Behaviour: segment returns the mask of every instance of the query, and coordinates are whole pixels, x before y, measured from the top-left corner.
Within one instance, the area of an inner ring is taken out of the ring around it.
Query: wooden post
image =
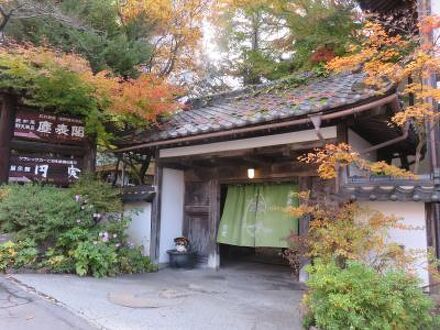
[[[6,183],[8,182],[10,161],[10,156],[11,142],[13,135],[14,130],[15,112],[15,99],[12,95],[3,94],[1,99],[0,118],[0,184]]]
[[[220,255],[219,246],[217,242],[217,236],[218,228],[220,220],[220,184],[217,178],[209,181],[209,202],[210,206],[209,211],[209,232],[208,261],[208,267],[218,269],[220,266]]]
[[[154,167],[155,165],[154,186],[156,190],[156,195],[154,199],[152,204],[151,221],[151,229],[150,252],[150,257],[153,262],[158,262],[159,257],[160,239],[160,234],[161,226],[160,222],[161,218],[161,197],[162,185],[163,169],[159,162],[159,152],[156,152],[155,160]]]

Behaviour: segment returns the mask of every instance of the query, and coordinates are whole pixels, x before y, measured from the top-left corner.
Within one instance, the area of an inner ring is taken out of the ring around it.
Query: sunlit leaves
[[[152,30],[152,36],[153,52],[151,60],[150,68],[153,73],[166,76],[172,73],[180,73],[196,67],[196,63],[198,50],[202,36],[202,24],[209,0],[180,0],[176,1],[166,0],[127,0],[121,6],[121,11],[122,15],[125,20],[133,20],[140,16],[145,16],[153,23]]]
[[[174,100],[178,90],[167,83],[162,79],[152,75],[142,74],[136,79],[125,79],[115,76],[109,71],[104,71],[94,74],[87,61],[75,54],[66,54],[49,48],[28,46],[11,46],[7,48],[0,48],[0,87],[11,89],[21,92],[24,103],[44,108],[50,111],[58,111],[86,117],[88,121],[87,127],[96,134],[105,135],[104,121],[117,121],[122,123],[127,122],[144,126],[156,120],[159,115],[171,112],[178,108],[178,103]]]
[[[333,179],[338,177],[339,171],[342,168],[351,165],[356,166],[367,173],[371,173],[377,175],[383,175],[397,177],[413,178],[414,174],[410,172],[388,164],[384,162],[370,162],[363,159],[359,153],[353,151],[352,147],[350,145],[343,143],[338,144],[328,144],[321,148],[316,148],[314,151],[299,157],[299,161],[317,166],[318,175],[323,179]]]

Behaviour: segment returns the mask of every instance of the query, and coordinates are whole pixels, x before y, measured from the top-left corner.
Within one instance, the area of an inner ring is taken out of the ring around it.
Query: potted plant
[[[196,261],[196,253],[190,249],[190,243],[189,239],[183,236],[174,238],[175,248],[167,251],[169,258],[169,263],[171,268],[183,268],[190,269],[195,267]]]

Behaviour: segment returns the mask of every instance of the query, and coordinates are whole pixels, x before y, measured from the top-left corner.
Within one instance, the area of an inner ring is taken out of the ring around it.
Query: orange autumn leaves
[[[322,148],[316,148],[315,151],[299,157],[299,161],[317,166],[318,175],[323,179],[332,179],[337,178],[339,169],[346,166],[353,165],[366,172],[375,174],[376,175],[383,175],[397,177],[401,177],[414,178],[414,174],[410,172],[388,164],[382,161],[378,162],[370,162],[361,158],[360,154],[354,151],[350,145],[343,143],[338,144],[328,144]]]
[[[128,80],[123,83],[119,83],[119,89],[113,100],[111,108],[113,112],[119,112],[122,108],[124,113],[133,115],[153,123],[159,115],[169,113],[178,109],[181,105],[174,101],[177,94],[181,92],[178,88],[172,87],[163,80],[152,75],[147,75],[143,74],[137,79]]]
[[[102,71],[96,74],[92,72],[88,62],[77,54],[68,54],[44,47],[36,47],[28,45],[10,45],[6,48],[0,48],[0,58],[2,62],[7,63],[9,72],[19,74],[32,80],[34,76],[42,75],[49,76],[57,70],[65,70],[75,74],[85,89],[89,91],[89,96],[94,99],[98,109],[114,116],[129,116],[137,119],[141,122],[154,122],[159,115],[177,110],[179,106],[175,99],[176,95],[180,92],[176,87],[169,85],[166,81],[151,74],[142,74],[136,79],[123,79],[114,75],[109,71]]]
[[[197,67],[197,56],[201,43],[203,22],[210,0],[180,0],[176,1],[164,0],[126,0],[121,6],[120,10],[122,18],[127,21],[134,20],[140,16],[146,16],[151,23],[151,33],[153,48],[151,68],[152,72],[159,75],[167,76],[173,73],[177,74],[191,69],[195,70]]]
[[[437,55],[439,49],[438,40],[428,43],[412,38],[404,38],[398,35],[394,36],[389,36],[380,24],[368,22],[363,32],[364,40],[360,46],[354,46],[350,49],[351,55],[344,57],[338,57],[332,60],[328,65],[329,70],[337,72],[349,71],[361,68],[366,75],[365,83],[379,89],[385,81],[393,81],[397,86],[411,79],[412,83],[406,84],[401,93],[403,97],[413,97],[415,102],[407,106],[400,112],[394,115],[392,122],[401,127],[410,121],[414,123],[422,133],[427,121],[439,122],[440,118],[439,113],[433,109],[433,101],[440,101],[440,91],[430,85],[430,76],[440,73],[440,59]],[[421,20],[419,27],[420,32],[427,34],[440,27],[440,16],[428,16]]]

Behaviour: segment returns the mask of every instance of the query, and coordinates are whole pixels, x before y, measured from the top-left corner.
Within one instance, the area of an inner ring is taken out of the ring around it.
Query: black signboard
[[[70,157],[55,157],[43,156],[32,154],[20,154],[11,155],[9,173],[9,182],[31,182],[35,181],[57,183],[55,184],[66,185],[78,179],[82,171],[81,159]]]
[[[45,113],[20,109],[16,112],[14,131],[14,137],[19,138],[44,142],[54,143],[75,144],[83,144],[86,138],[85,133],[85,127],[84,122],[80,119],[62,116],[57,116]]]

